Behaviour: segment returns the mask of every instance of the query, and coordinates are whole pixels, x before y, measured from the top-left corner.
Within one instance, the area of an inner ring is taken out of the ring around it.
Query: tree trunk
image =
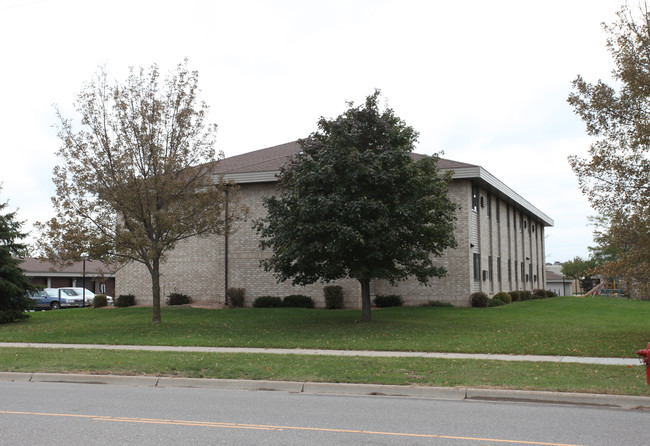
[[[160,259],[156,258],[151,262],[153,263],[150,271],[152,279],[153,313],[153,323],[158,325],[161,321],[161,307],[160,284]]]
[[[361,321],[372,321],[371,311],[370,290],[370,279],[363,279],[359,279],[361,286],[362,308],[362,316]]]

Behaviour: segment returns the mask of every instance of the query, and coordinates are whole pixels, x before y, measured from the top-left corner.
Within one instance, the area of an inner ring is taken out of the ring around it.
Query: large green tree
[[[56,217],[41,226],[43,234],[41,246],[51,259],[77,260],[84,251],[93,258],[118,263],[139,262],[147,268],[151,278],[153,302],[153,323],[161,322],[160,265],[179,241],[193,237],[219,233],[225,230],[223,183],[214,184],[211,173],[216,156],[214,147],[216,126],[204,123],[209,106],[198,100],[198,72],[187,70],[187,60],[162,81],[156,64],[147,70],[133,68],[125,82],[109,83],[105,71],[86,84],[77,98],[76,107],[81,122],[75,125],[59,112],[60,124],[59,136],[63,144],[58,153],[60,162],[54,171]],[[238,207],[231,205],[228,212],[236,213]]]
[[[362,320],[371,320],[370,283],[372,279],[386,279],[392,283],[414,277],[423,284],[433,277],[443,277],[446,273],[445,268],[434,263],[434,258],[456,244],[453,233],[456,207],[447,195],[451,172],[441,174],[436,167],[438,156],[413,157],[412,153],[418,134],[388,108],[380,110],[378,103],[380,94],[377,90],[359,107],[349,102],[346,112],[334,119],[320,118],[317,131],[299,142],[303,150],[281,173],[278,182],[278,195],[263,198],[268,215],[256,224],[263,249],[272,249],[272,255],[263,262],[265,269],[274,272],[279,281],[292,280],[293,285],[304,285],[320,281],[326,282],[344,278],[356,279],[361,284]]]
[[[608,35],[607,46],[614,60],[613,83],[609,85],[601,80],[593,84],[586,81],[579,75],[573,83],[573,91],[567,100],[585,123],[588,134],[594,137],[595,142],[591,145],[587,157],[571,156],[569,161],[578,178],[580,187],[590,201],[592,207],[610,222],[609,226],[598,234],[601,243],[600,250],[614,254],[598,268],[605,279],[625,280],[627,285],[647,293],[650,289],[647,272],[650,268],[650,152],[650,14],[645,4],[637,13],[626,6],[618,13],[618,18],[612,25],[603,25]]]
[[[596,261],[593,259],[583,259],[577,255],[574,259],[567,261],[562,264],[562,273],[568,278],[579,281],[580,285],[584,292],[589,291],[592,271],[596,265]]]
[[[20,240],[27,235],[21,232],[22,222],[16,220],[16,212],[3,213],[9,203],[3,201],[0,205],[0,323],[4,323],[27,318],[26,310],[32,307],[32,302],[26,295],[30,291],[35,289],[20,267],[19,257],[26,255],[26,246]]]

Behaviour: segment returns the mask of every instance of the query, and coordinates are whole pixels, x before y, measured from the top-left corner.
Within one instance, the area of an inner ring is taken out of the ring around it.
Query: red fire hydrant
[[[650,385],[650,343],[648,343],[648,345],[646,349],[642,349],[637,351],[637,355],[640,355],[642,361],[646,366],[647,384]]]

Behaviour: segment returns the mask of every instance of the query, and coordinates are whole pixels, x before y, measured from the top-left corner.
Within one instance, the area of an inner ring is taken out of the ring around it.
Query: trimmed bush
[[[107,296],[104,294],[97,294],[94,296],[93,303],[93,308],[107,307],[108,303]]]
[[[131,294],[128,294],[124,295],[120,295],[114,303],[114,306],[119,307],[125,307],[134,306],[135,304],[135,296]]]
[[[499,299],[491,298],[493,299],[489,299],[488,303],[488,307],[496,307],[505,305],[507,304],[503,301]]]
[[[547,299],[548,298],[557,297],[557,293],[554,293],[556,292],[550,290],[546,290]]]
[[[521,291],[510,291],[509,293],[512,299],[512,302],[520,301],[522,300],[521,295]]]
[[[244,307],[245,303],[245,288],[228,288],[226,292],[227,301],[229,306],[235,308],[240,308]]]
[[[270,296],[260,296],[254,300],[253,305],[254,308],[277,308],[282,307],[282,300],[280,297]]]
[[[531,300],[532,298],[532,294],[530,291],[526,290],[525,291],[521,291],[521,300],[524,301]]]
[[[534,291],[533,289],[532,298],[535,299],[543,299],[547,297],[548,297],[547,294],[546,290],[542,289],[535,289]]]
[[[493,296],[492,300],[497,300],[501,301],[505,304],[508,304],[512,302],[512,298],[511,295],[505,292],[498,292]]]
[[[403,305],[403,300],[401,296],[392,294],[394,295],[377,295],[373,300],[375,306],[379,308],[384,308],[388,307],[401,306]]]
[[[189,296],[181,293],[175,292],[173,292],[168,295],[167,304],[168,305],[172,306],[177,305],[181,305],[190,304],[192,300],[193,299]]]
[[[452,306],[454,305],[449,302],[433,301],[429,301],[426,303],[424,303],[419,306],[426,307],[454,307]]]
[[[284,307],[305,308],[314,308],[314,302],[312,298],[306,295],[302,295],[296,294],[298,295],[290,295],[283,298],[282,304]]]
[[[343,291],[342,287],[337,285],[329,285],[324,287],[325,307],[327,309],[342,309],[344,300]]]
[[[489,301],[489,299],[487,295],[483,292],[475,292],[470,295],[470,302],[472,307],[480,307],[484,308],[488,307]]]

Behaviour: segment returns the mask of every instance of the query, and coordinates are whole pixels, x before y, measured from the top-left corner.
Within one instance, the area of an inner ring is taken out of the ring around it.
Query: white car
[[[84,287],[64,287],[59,289],[63,293],[81,298],[83,302],[84,294]],[[95,293],[87,289],[85,291],[85,301],[86,305],[92,305],[94,301]],[[113,297],[106,295],[107,299],[107,305],[113,305]]]

